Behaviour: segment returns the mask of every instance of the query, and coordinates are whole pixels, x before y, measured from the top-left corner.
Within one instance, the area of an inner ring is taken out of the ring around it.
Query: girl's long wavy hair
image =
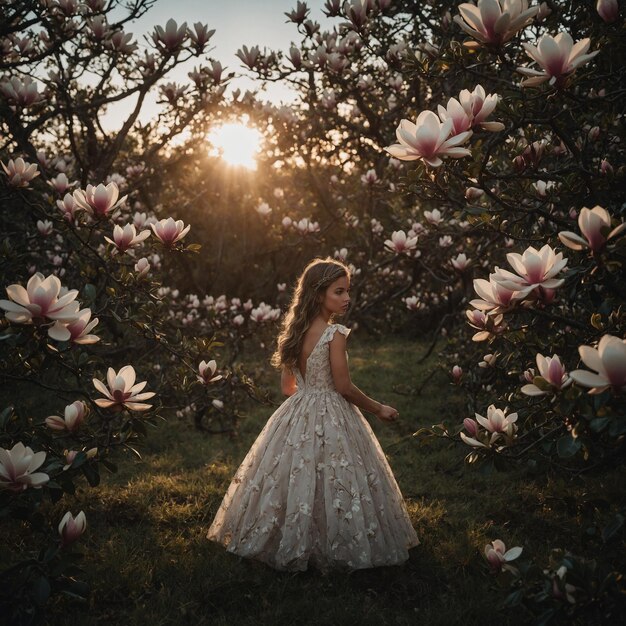
[[[335,281],[344,276],[349,276],[349,268],[340,261],[328,257],[314,259],[306,266],[298,280],[288,312],[284,318],[277,342],[277,347],[271,359],[272,365],[278,368],[287,367],[293,371],[297,366],[304,336],[311,323],[320,311],[320,295]]]

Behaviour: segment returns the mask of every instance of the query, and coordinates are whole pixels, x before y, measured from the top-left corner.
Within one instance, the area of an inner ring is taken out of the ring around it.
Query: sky
[[[164,26],[169,18],[174,18],[179,25],[185,22],[191,27],[199,21],[216,31],[209,43],[208,51],[211,57],[221,62],[226,71],[247,72],[235,53],[243,45],[259,45],[261,51],[265,45],[268,49],[288,51],[291,42],[301,40],[295,24],[288,21],[284,13],[296,8],[296,0],[157,0],[154,6],[141,18],[126,26],[126,31],[133,33],[138,43],[144,44],[143,35],[151,33],[156,25]],[[112,129],[121,125],[120,120],[126,119],[124,113],[130,110],[131,103],[123,103],[111,108],[103,122],[105,127]],[[311,10],[309,18],[319,22],[323,29],[329,27],[337,19],[329,20],[322,12],[325,0],[311,0],[306,3]],[[285,86],[271,84],[266,93],[267,99],[275,103],[293,101],[293,94]],[[169,74],[166,80],[187,84],[190,80],[187,75],[194,65],[198,65],[198,59],[194,59],[184,66],[180,66]],[[232,88],[251,89],[258,86],[251,79],[240,78],[231,81]],[[151,117],[156,109],[156,96],[147,103],[144,119]]]

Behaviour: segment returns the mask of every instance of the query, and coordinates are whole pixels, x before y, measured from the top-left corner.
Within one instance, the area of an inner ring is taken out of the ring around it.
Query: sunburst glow
[[[212,147],[210,154],[221,157],[230,165],[243,167],[253,170],[257,168],[256,157],[259,149],[262,136],[258,130],[248,127],[244,122],[235,122],[225,124],[213,130],[208,137]]]

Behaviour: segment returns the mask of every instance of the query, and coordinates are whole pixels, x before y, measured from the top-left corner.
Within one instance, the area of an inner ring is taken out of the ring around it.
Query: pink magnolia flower
[[[417,237],[407,237],[407,234],[403,230],[392,232],[391,238],[385,241],[385,247],[389,250],[398,254],[411,251],[417,247]]]
[[[251,310],[250,315],[250,319],[258,323],[277,320],[281,314],[281,310],[272,308],[271,306],[261,302],[258,307]]]
[[[143,257],[138,260],[134,267],[135,271],[138,273],[137,276],[138,278],[147,275],[151,268],[150,264],[147,258]]]
[[[69,510],[63,517],[58,527],[58,531],[61,538],[61,543],[62,547],[66,547],[75,542],[84,532],[87,527],[85,513],[81,510],[75,519]]]
[[[37,271],[29,280],[25,288],[18,284],[9,285],[6,289],[9,300],[0,300],[0,307],[6,311],[6,317],[12,322],[22,324],[29,324],[36,320],[66,322],[71,322],[76,320],[79,314],[79,303],[74,301],[78,294],[78,290],[71,290],[59,297],[62,287],[59,279],[52,274],[46,278]],[[50,337],[59,340],[66,340],[66,332],[61,331],[61,339],[56,324],[47,330]]]
[[[171,247],[172,246],[186,236],[190,229],[190,225],[185,226],[183,220],[175,220],[171,217],[165,219],[161,219],[157,224],[150,224],[156,238],[160,241],[167,247]]]
[[[208,384],[222,379],[222,375],[215,375],[217,365],[215,360],[210,360],[208,363],[203,360],[199,365],[198,370],[199,374],[197,377],[198,381],[204,384]]]
[[[599,50],[586,54],[590,44],[590,38],[583,39],[574,44],[571,36],[566,32],[562,32],[553,37],[547,34],[541,36],[536,47],[527,43],[521,43],[528,55],[541,67],[541,71],[531,68],[519,67],[517,71],[529,77],[521,82],[522,86],[536,86],[546,81],[551,85],[561,84],[566,76],[598,54]]]
[[[498,268],[493,276],[493,280],[506,288],[517,290],[521,298],[526,297],[530,292],[539,287],[554,289],[562,285],[565,279],[554,278],[567,264],[567,258],[563,258],[562,253],[555,253],[549,244],[545,244],[539,251],[530,245],[522,255],[515,253],[507,253],[506,258],[517,274]]]
[[[454,20],[463,30],[480,43],[498,46],[508,41],[520,30],[527,26],[539,10],[539,6],[528,8],[528,0],[478,0],[477,5],[466,3],[458,5],[460,15],[454,16]],[[470,45],[479,45],[474,42],[470,42]]]
[[[517,288],[512,288],[504,286],[495,280],[496,274],[500,269],[497,265],[494,273],[490,274],[489,280],[481,279],[474,279],[473,282],[474,289],[481,298],[470,301],[470,305],[482,311],[498,311],[506,308],[514,304],[517,299],[519,299]]]
[[[596,9],[601,18],[607,23],[611,23],[616,21],[619,17],[619,6],[617,0],[598,0],[596,5]]]
[[[32,180],[40,174],[37,164],[32,164],[26,161],[23,158],[19,157],[14,160],[11,158],[6,166],[4,162],[0,162],[5,173],[8,178],[8,184],[13,187],[27,187]]]
[[[197,21],[194,25],[194,30],[188,29],[188,34],[195,47],[197,52],[202,52],[210,39],[215,33],[214,29],[209,30],[208,26]]]
[[[136,246],[150,236],[150,230],[145,230],[138,234],[136,232],[134,224],[126,224],[123,228],[118,225],[114,225],[113,236],[113,240],[106,236],[103,238],[107,241],[115,246],[117,250],[123,253],[129,249]]]
[[[454,365],[451,371],[455,383],[459,382],[463,372],[462,368],[458,365]]]
[[[514,547],[507,551],[504,543],[501,540],[497,539],[491,543],[486,545],[484,549],[485,555],[491,569],[495,573],[499,572],[502,570],[508,570],[514,572],[518,572],[515,567],[508,565],[508,563],[516,559],[521,555],[523,548],[521,547]]]
[[[94,387],[106,397],[100,398],[95,401],[97,405],[103,408],[107,408],[114,407],[118,409],[125,407],[132,411],[144,411],[150,409],[152,405],[140,402],[154,396],[155,392],[148,392],[140,393],[148,382],[145,381],[135,384],[136,374],[134,368],[130,365],[122,367],[117,373],[110,367],[107,372],[107,379],[108,389],[100,380],[93,378]]]
[[[440,211],[436,208],[431,211],[424,211],[424,216],[427,221],[432,224],[436,226],[440,225],[444,221]]]
[[[559,357],[555,354],[551,357],[545,357],[538,353],[536,356],[536,361],[540,376],[545,382],[552,386],[554,390],[562,390],[571,384],[573,380],[567,373]],[[530,396],[536,396],[548,394],[548,390],[543,389],[533,383],[522,386],[521,392]]]
[[[237,50],[236,54],[241,60],[248,68],[253,69],[260,55],[260,50],[258,46],[254,46],[249,49],[244,44],[241,49]]]
[[[39,488],[50,480],[46,473],[34,471],[44,463],[46,456],[46,451],[34,453],[32,449],[18,441],[10,450],[0,447],[0,490],[5,489],[17,492],[25,490],[30,487]]]
[[[468,131],[452,135],[453,121],[449,117],[444,123],[431,111],[421,111],[415,123],[405,119],[401,121],[396,131],[396,135],[400,143],[388,146],[384,149],[394,157],[401,160],[412,160],[421,159],[432,167],[438,167],[442,165],[442,156],[457,158],[471,155],[470,150],[458,146],[468,140],[473,131]]]
[[[578,348],[579,354],[585,365],[595,372],[579,369],[571,371],[570,375],[576,383],[591,388],[589,394],[598,394],[611,387],[616,393],[626,386],[626,339],[606,334],[600,339],[597,349],[590,346],[583,345]]]
[[[411,310],[416,311],[420,309],[420,305],[419,300],[417,296],[409,296],[403,299],[403,301],[404,301],[407,308],[407,309]]]
[[[477,85],[472,93],[466,89],[462,90],[459,95],[459,100],[450,98],[445,109],[442,105],[438,105],[438,113],[442,123],[451,118],[453,122],[452,133],[456,135],[464,131],[477,127],[491,131],[499,131],[505,128],[501,122],[487,122],[486,118],[494,111],[500,97],[495,94],[486,95],[484,89],[481,85]]]
[[[17,77],[3,80],[0,84],[0,91],[9,101],[18,106],[23,107],[27,107],[44,99],[43,94],[39,93],[37,83],[27,76],[23,80]]]
[[[510,436],[514,435],[517,429],[516,422],[518,417],[517,413],[512,413],[506,416],[506,409],[498,409],[493,404],[488,407],[487,417],[486,418],[475,412],[475,416],[478,423],[482,426],[490,433],[497,434],[501,433]]]
[[[157,47],[165,47],[168,51],[172,52],[180,48],[188,35],[187,24],[185,21],[179,28],[175,19],[169,19],[166,24],[165,29],[160,26],[156,26],[152,36],[153,41]]]
[[[85,418],[86,412],[86,405],[81,401],[75,401],[65,407],[64,417],[53,415],[46,418],[45,422],[48,427],[53,430],[75,432],[79,429]]]
[[[623,222],[611,230],[611,217],[607,210],[597,204],[594,208],[590,209],[586,207],[582,208],[578,217],[578,223],[580,230],[584,237],[569,231],[565,231],[559,232],[558,236],[562,243],[571,249],[578,250],[588,248],[595,253],[600,252],[605,246],[608,240],[616,236],[626,229],[626,222]]]
[[[67,193],[62,200],[57,200],[56,203],[64,218],[69,222],[73,222],[75,218],[75,214],[78,209],[82,208],[77,206],[72,195]]]
[[[472,201],[477,199],[484,195],[484,190],[476,187],[468,187],[465,192],[465,197],[468,201]]]
[[[361,182],[365,185],[372,185],[378,181],[378,177],[376,173],[375,169],[369,169],[365,174],[361,176]]]
[[[60,172],[57,176],[48,181],[48,183],[57,193],[62,194],[66,192],[69,188],[77,183],[77,181],[70,182],[65,172]]]
[[[479,428],[478,424],[474,419],[470,418],[465,418],[463,421],[464,428],[472,437],[476,437],[479,432]]]
[[[65,450],[64,455],[66,463],[63,467],[64,472],[71,467],[79,452],[75,450]],[[86,454],[87,459],[91,459],[96,456],[98,451],[97,447],[93,447],[88,450],[81,450]]]
[[[503,315],[499,314],[495,315],[491,314],[487,314],[481,310],[476,309],[472,310],[467,310],[466,315],[471,326],[480,331],[472,336],[472,341],[480,342],[488,339],[495,334],[498,334],[502,330],[500,326],[503,320]]]
[[[53,223],[48,220],[37,220],[37,228],[40,234],[45,237],[50,235],[53,231]]]
[[[77,319],[65,324],[65,328],[69,334],[68,340],[76,344],[86,345],[93,344],[101,340],[99,337],[89,332],[98,324],[99,320],[97,317],[90,321],[92,313],[91,308],[84,308],[78,312]]]
[[[102,217],[106,216],[112,211],[121,205],[127,199],[126,195],[118,200],[119,192],[118,186],[115,182],[111,182],[105,186],[101,182],[97,187],[88,184],[85,191],[79,189],[73,192],[73,197],[76,205],[85,210],[91,215],[97,217]]]
[[[464,271],[470,264],[472,262],[467,257],[465,253],[460,253],[456,257],[451,259],[451,263],[456,270],[460,272]]]

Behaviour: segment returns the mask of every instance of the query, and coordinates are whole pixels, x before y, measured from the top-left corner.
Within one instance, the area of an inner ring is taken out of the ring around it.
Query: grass
[[[481,554],[485,544],[499,537],[509,546],[522,545],[525,553],[545,565],[550,547],[566,547],[577,553],[595,555],[597,547],[584,530],[608,512],[580,504],[600,495],[610,502],[624,501],[623,481],[590,477],[571,482],[556,478],[530,478],[522,468],[505,474],[485,475],[463,465],[466,446],[438,441],[422,447],[410,436],[417,428],[445,421],[450,425],[459,424],[464,416],[461,399],[442,373],[432,378],[419,397],[392,392],[395,383],[419,385],[432,363],[417,363],[425,347],[397,339],[365,342],[350,341],[350,362],[354,381],[370,395],[398,407],[402,420],[392,425],[370,420],[398,480],[421,543],[404,566],[359,571],[349,574],[279,573],[258,562],[237,558],[206,539],[206,533],[233,474],[272,411],[266,407],[250,404],[238,438],[200,435],[188,421],[173,418],[151,434],[143,450],[143,463],[129,459],[97,489],[84,488],[54,507],[59,512],[85,510],[89,526],[81,541],[87,579],[93,591],[86,604],[59,597],[50,606],[50,624],[75,625],[118,624],[132,625],[209,624],[222,626],[270,624],[345,624],[374,625],[528,624],[531,616],[522,610],[498,610],[498,603],[506,594],[488,572]],[[260,365],[262,383],[272,388],[279,400],[277,377]],[[565,492],[573,499],[564,503],[560,498]]]

